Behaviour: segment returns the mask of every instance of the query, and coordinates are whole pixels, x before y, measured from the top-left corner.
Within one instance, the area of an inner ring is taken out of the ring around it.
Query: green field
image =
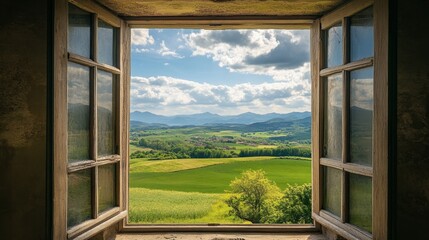
[[[195,224],[200,223],[248,223],[242,220],[234,218],[228,215],[229,209],[227,205],[222,200],[225,194],[212,194],[192,192],[167,191],[163,190],[156,190],[141,188],[129,188],[129,196],[130,206],[129,215],[130,223],[191,223]]]
[[[273,140],[274,138],[292,135],[301,131],[299,126],[293,125],[271,131],[266,131],[262,128],[249,130],[244,128],[237,128],[201,126],[175,127],[148,129],[132,129],[130,133],[129,203],[129,219],[131,223],[159,224],[166,223],[186,223],[191,224],[204,223],[245,224],[251,223],[234,217],[230,213],[230,208],[225,202],[229,195],[231,181],[241,176],[244,171],[261,169],[266,172],[266,177],[283,190],[290,184],[302,184],[311,182],[311,162],[309,158],[286,155],[278,155],[260,154],[264,151],[273,151],[288,148],[299,148],[310,152],[309,135],[299,140]],[[249,150],[253,152],[254,156],[249,154]]]
[[[247,157],[245,158],[195,159],[160,160],[133,159],[130,163],[130,169],[129,214],[131,223],[247,223],[239,219],[235,219],[228,215],[229,207],[222,201],[226,196],[230,181],[236,178],[244,171],[250,169],[262,169],[267,173],[267,177],[276,182],[279,187],[283,189],[289,184],[301,184],[310,182],[310,160],[305,158],[289,157],[282,158],[266,157]]]
[[[265,171],[269,179],[275,181],[280,188],[284,188],[288,184],[301,184],[310,182],[310,161],[304,160],[296,160],[288,158],[277,158],[267,157],[267,160],[263,157],[259,157],[260,160],[255,160],[255,158],[251,158],[247,161],[240,160],[236,161],[232,161],[228,159],[223,163],[216,164],[202,167],[178,170],[174,170],[170,172],[139,172],[133,171],[132,164],[130,171],[130,188],[143,188],[189,192],[214,193],[223,193],[228,189],[229,183],[244,171],[250,169],[256,170],[261,169]],[[169,160],[170,162],[175,161],[190,161],[187,159]],[[205,161],[204,158],[198,161]]]

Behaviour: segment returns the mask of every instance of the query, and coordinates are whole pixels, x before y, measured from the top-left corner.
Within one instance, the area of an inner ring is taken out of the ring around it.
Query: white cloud
[[[151,49],[143,48],[135,48],[134,51],[138,53],[143,53],[151,51],[149,50]]]
[[[271,30],[232,30],[218,31],[202,30],[184,36],[194,56],[207,56],[218,62],[220,67],[225,67],[233,72],[238,72],[265,75],[271,76],[274,80],[283,81],[302,81],[309,76],[309,31]]]
[[[164,66],[169,66],[169,63],[165,62],[167,63],[164,63]]]
[[[132,29],[131,32],[131,43],[134,45],[142,46],[155,44],[154,43],[155,41],[153,37],[149,33],[149,29]]]
[[[308,111],[310,108],[309,89],[309,85],[298,83],[278,82],[255,84],[245,83],[231,86],[223,85],[216,85],[205,83],[201,83],[164,76],[156,77],[132,77],[131,92],[132,110],[151,111],[160,114],[183,114],[207,111],[223,114],[235,114],[248,111],[260,113],[279,112],[283,113],[293,111]]]
[[[163,56],[170,56],[176,58],[183,58],[183,56],[181,56],[176,52],[172,50],[169,49],[166,45],[164,40],[163,40],[160,45],[160,48],[158,52]]]

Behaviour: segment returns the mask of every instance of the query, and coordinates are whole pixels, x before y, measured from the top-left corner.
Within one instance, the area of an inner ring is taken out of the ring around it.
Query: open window
[[[126,216],[121,198],[122,184],[121,178],[124,165],[122,143],[122,102],[123,96],[121,92],[123,80],[123,70],[121,62],[121,20],[94,4],[81,2],[57,5],[62,14],[57,16],[62,18],[56,24],[62,24],[61,34],[57,37],[58,51],[63,53],[57,63],[63,72],[57,79],[56,86],[58,101],[57,115],[62,119],[54,122],[62,134],[57,136],[59,141],[55,149],[57,168],[62,169],[55,172],[55,184],[60,190],[55,193],[55,197],[62,200],[56,202],[57,219],[55,221],[55,239],[74,238],[85,238],[98,229],[118,221]]]
[[[53,239],[85,239],[125,218],[127,214],[127,201],[129,85],[130,32],[129,27],[174,26],[222,28],[222,24],[232,27],[236,24],[253,28],[273,24],[280,28],[295,27],[311,27],[312,123],[312,152],[313,216],[315,227],[290,227],[280,226],[254,227],[251,231],[313,231],[322,226],[349,239],[387,239],[387,154],[388,146],[387,123],[388,116],[387,63],[387,48],[384,44],[387,40],[388,30],[386,1],[351,1],[319,19],[241,19],[220,20],[184,18],[180,20],[132,18],[125,20],[119,18],[93,1],[70,1],[56,0],[55,5],[54,73],[53,106],[54,144],[53,148],[54,174]],[[203,226],[179,228],[154,226],[148,231],[213,231],[214,226]],[[120,225],[123,231],[145,231],[140,227],[129,227],[124,220]],[[227,226],[223,228],[215,227],[221,231],[248,231],[249,229]]]
[[[215,226],[217,230],[226,226],[251,229],[255,227],[280,228],[298,224],[310,228],[314,227],[311,217],[311,131],[309,57],[309,30],[269,29],[241,29],[198,29],[138,28],[132,29],[132,47],[130,103],[130,151],[128,181],[128,227],[149,229],[155,225],[163,227],[204,227]],[[259,195],[255,195],[253,201],[248,200],[259,190]],[[248,64],[248,58],[257,59]],[[243,177],[253,180],[244,182]],[[265,49],[258,53],[255,49]]]
[[[386,80],[383,76],[383,61],[380,37],[383,32],[375,25],[377,18],[381,18],[372,2],[368,1],[359,5],[354,0],[348,4],[324,16],[314,24],[312,30],[313,46],[313,129],[319,129],[313,132],[313,218],[325,227],[347,238],[372,239],[383,235],[386,228],[386,207],[387,196],[385,190],[387,186],[385,179],[387,166],[385,153],[387,146],[383,127],[380,121],[387,122],[384,114],[387,107],[383,99],[386,89],[381,84]]]

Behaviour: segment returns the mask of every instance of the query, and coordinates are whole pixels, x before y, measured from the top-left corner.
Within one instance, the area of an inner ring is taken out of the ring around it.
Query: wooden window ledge
[[[119,234],[116,236],[116,240],[141,240],[145,239],[158,240],[163,240],[167,239],[172,240],[234,240],[298,240],[327,240],[322,234],[318,233],[287,233],[283,234],[261,233],[257,233],[253,234],[249,233],[245,233],[241,234],[237,233],[156,233],[158,234],[150,233],[144,233],[132,234],[126,233],[128,234]]]

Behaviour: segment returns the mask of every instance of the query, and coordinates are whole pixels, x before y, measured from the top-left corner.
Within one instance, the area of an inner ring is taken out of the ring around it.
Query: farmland
[[[185,192],[218,193],[224,193],[228,188],[229,183],[247,169],[261,169],[265,171],[269,179],[275,181],[278,186],[283,188],[290,184],[301,184],[309,182],[310,174],[310,161],[302,159],[296,160],[292,158],[283,158],[261,157],[257,158],[243,158],[245,159],[236,158],[236,162],[229,159],[219,159],[218,163],[201,167],[185,169],[167,172],[136,172],[131,164],[130,179],[130,188],[148,188],[164,190],[171,190]],[[196,159],[182,159],[173,161],[180,162],[192,161]],[[196,161],[205,162],[204,158]],[[158,167],[163,167],[159,164]]]
[[[310,159],[289,157],[282,158],[266,157],[247,157],[249,158],[195,159],[158,160],[133,159],[130,165],[130,195],[129,200],[130,222],[135,223],[244,223],[247,222],[228,216],[229,208],[222,200],[228,195],[229,183],[247,169],[261,169],[266,171],[268,178],[273,179],[282,190],[288,184],[301,184],[310,182]]]
[[[308,154],[310,150],[309,140],[293,134],[304,130],[299,126],[292,126],[288,129],[282,129],[266,131],[249,131],[238,128],[232,129],[227,126],[183,126],[181,127],[167,127],[147,129],[132,129],[130,136],[129,202],[129,223],[153,224],[176,223],[190,224],[203,223],[222,223],[249,224],[249,222],[230,215],[230,207],[225,203],[225,199],[230,195],[230,183],[243,172],[250,169],[264,171],[268,179],[275,182],[279,188],[283,190],[289,185],[302,185],[311,181],[311,158],[299,156],[284,156],[275,155],[276,150],[280,154],[289,153]],[[293,152],[279,151],[282,149],[298,149]],[[251,156],[242,156],[246,153]],[[271,156],[263,156],[267,153]]]

